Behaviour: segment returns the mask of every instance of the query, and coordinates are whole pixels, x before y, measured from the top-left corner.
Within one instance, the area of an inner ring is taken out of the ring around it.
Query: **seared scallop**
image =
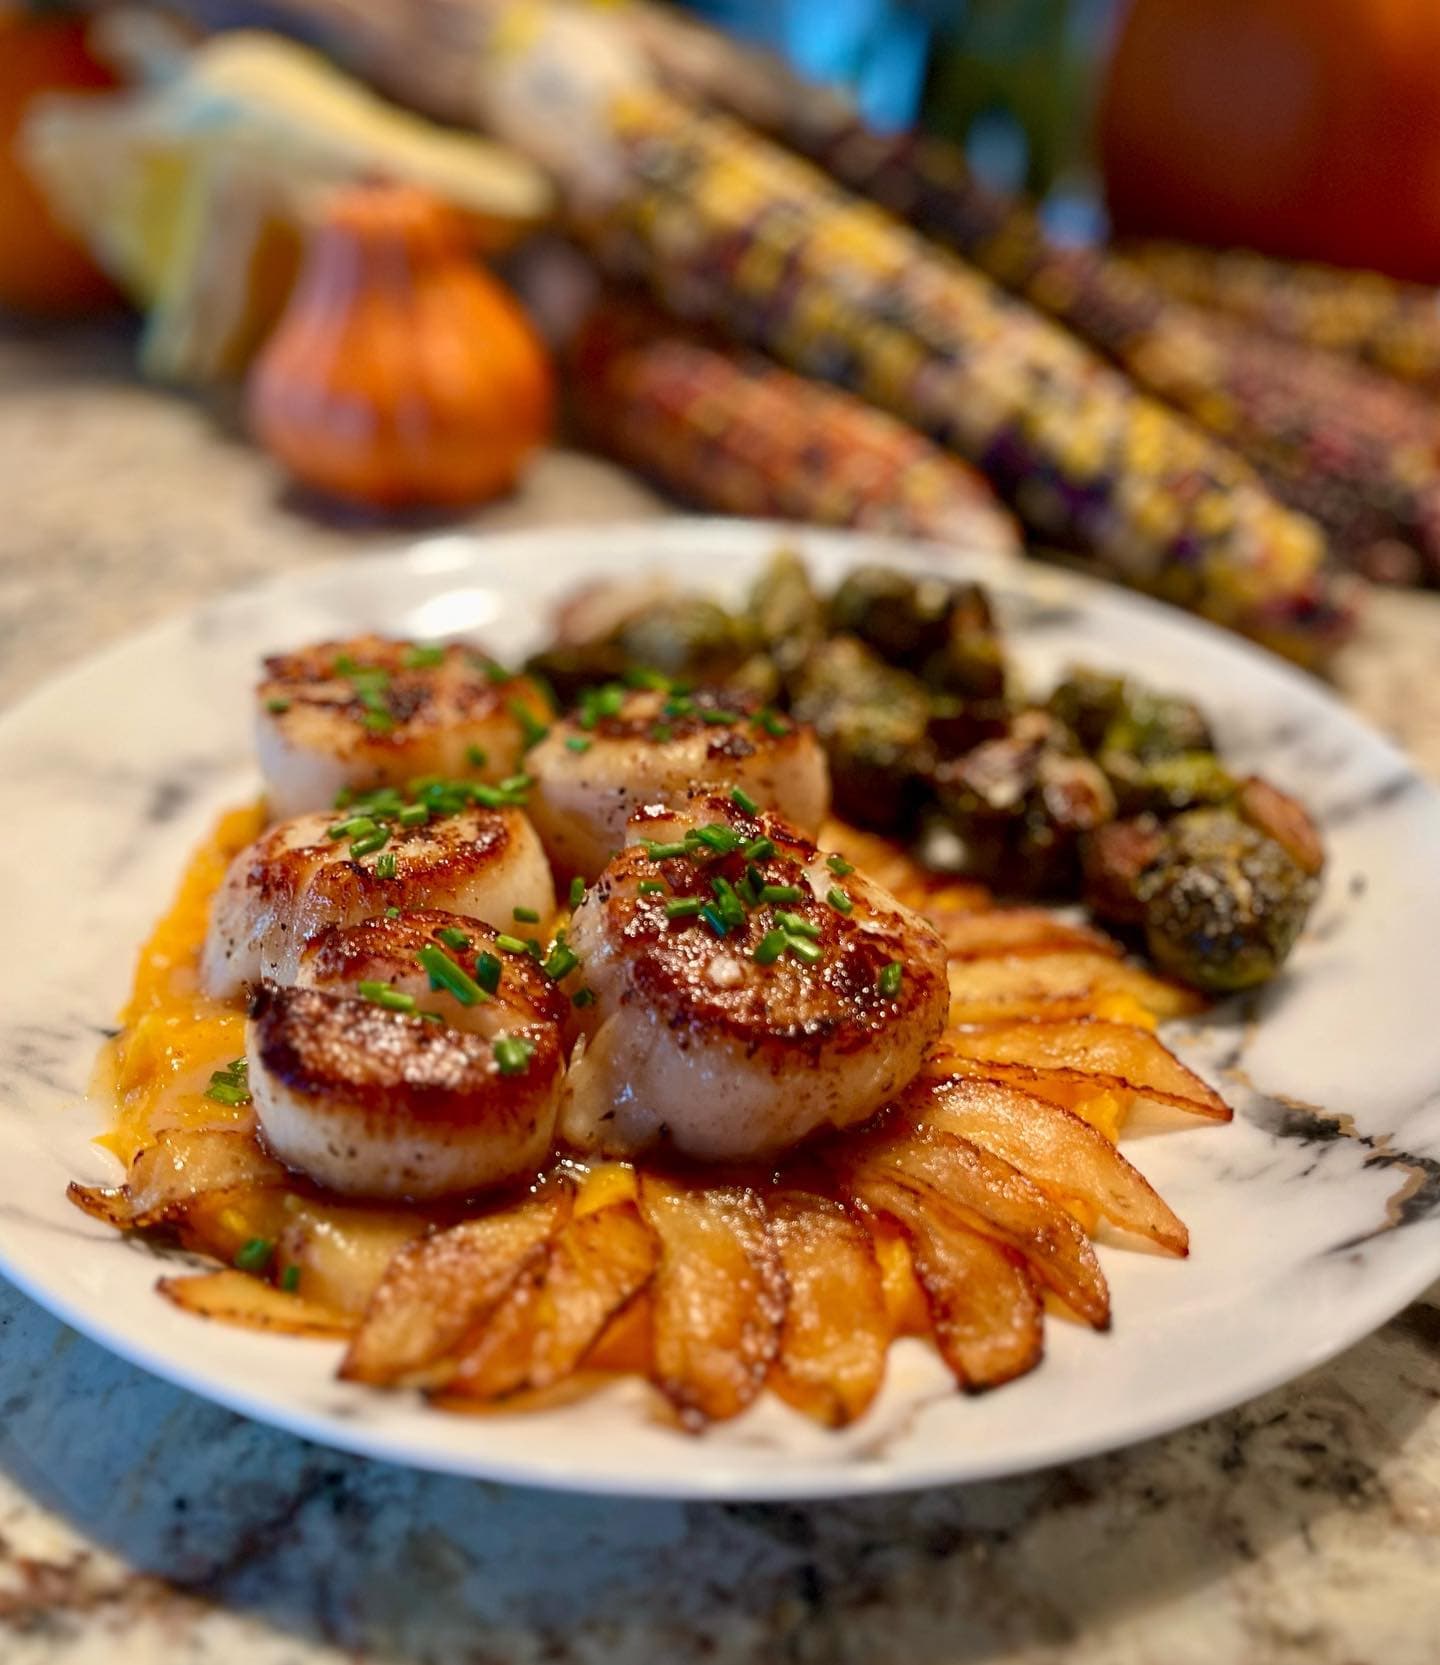
[[[544,1162],[552,1142],[564,1065],[559,1030],[552,1022],[529,1020],[521,1006],[504,1014],[509,1027],[489,1037],[365,998],[324,989],[265,987],[256,998],[247,1027],[248,1082],[267,1147],[281,1160],[332,1191],[355,1197],[429,1199],[463,1194],[530,1177]]]
[[[626,819],[643,804],[678,802],[691,787],[708,784],[739,785],[755,802],[810,836],[816,834],[829,808],[829,777],[825,755],[812,730],[736,694],[704,689],[681,695],[655,690],[625,690],[617,685],[597,692],[528,754],[526,768],[535,781],[530,811],[550,857],[560,870],[593,878],[624,842]]]
[[[546,920],[554,909],[553,883],[539,840],[523,813],[516,807],[493,809],[470,807],[419,826],[381,826],[372,831],[332,814],[310,814],[274,826],[236,857],[216,897],[202,961],[202,980],[207,992],[221,998],[262,980],[292,983],[304,944],[327,926],[352,923],[388,910],[435,907],[507,928],[518,910]]]
[[[659,1144],[703,1161],[748,1159],[780,1152],[820,1129],[847,1127],[873,1115],[913,1078],[946,1021],[948,999],[944,949],[934,929],[880,888],[776,818],[752,812],[724,793],[696,792],[678,809],[641,811],[630,824],[630,843],[603,872],[574,913],[569,938],[594,1001],[576,1014],[583,1029],[564,1087],[560,1135],[579,1149],[626,1156]]]
[[[524,924],[500,933],[478,920],[439,910],[427,909],[368,918],[356,924],[327,927],[302,948],[295,985],[351,995],[363,989],[368,997],[398,1009],[432,1014],[449,1024],[491,1038],[520,1024],[560,1023],[569,1012],[569,1000],[532,954],[518,951],[513,930],[531,930]],[[558,972],[566,962],[550,961]]]
[[[517,772],[525,747],[543,733],[550,712],[544,698],[531,680],[509,673],[473,649],[454,644],[439,646],[367,636],[321,644],[267,659],[257,694],[257,747],[271,813],[278,819],[331,807],[342,788],[362,792],[429,774],[497,782]]]

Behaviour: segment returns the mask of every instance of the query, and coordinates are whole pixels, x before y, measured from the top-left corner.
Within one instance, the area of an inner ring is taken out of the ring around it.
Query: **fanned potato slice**
[[[572,1374],[610,1322],[649,1283],[657,1262],[657,1241],[633,1202],[622,1201],[583,1213],[576,1212],[554,1240],[541,1278],[516,1285],[476,1344],[462,1359],[446,1390],[453,1395],[489,1399],[524,1388],[545,1389]]]
[[[1048,1193],[1080,1200],[1123,1229],[1145,1237],[1178,1257],[1188,1253],[1188,1231],[1143,1177],[1098,1130],[1073,1113],[1003,1082],[971,1078],[921,1078],[907,1089],[896,1105],[901,1116],[919,1126],[956,1134],[1007,1162]]]
[[[195,1315],[250,1328],[301,1336],[336,1338],[353,1332],[354,1320],[319,1303],[279,1289],[261,1279],[236,1270],[227,1269],[209,1273],[159,1279],[159,1292],[184,1310]]]
[[[817,841],[822,849],[840,854],[870,878],[889,890],[897,899],[925,915],[943,931],[943,920],[992,907],[989,889],[975,881],[938,875],[918,862],[899,842],[834,819],[823,824]]]
[[[949,1212],[958,1222],[1021,1253],[1034,1276],[1096,1329],[1108,1328],[1110,1314],[1108,1288],[1090,1242],[1074,1218],[1009,1163],[956,1134],[942,1131],[906,1129],[883,1133],[858,1143],[853,1155],[840,1154],[841,1171],[848,1176],[859,1164],[867,1175],[880,1174],[921,1195],[933,1207]]]
[[[882,1384],[891,1330],[871,1232],[838,1202],[803,1191],[785,1190],[766,1196],[771,1235],[778,1250],[789,1299],[768,1384],[783,1400],[828,1427],[843,1427],[864,1413]]]
[[[646,1172],[640,1182],[641,1212],[658,1239],[660,1256],[653,1285],[653,1343],[656,1382],[690,1428],[739,1415],[759,1394],[777,1350],[786,1301],[779,1255],[768,1233],[765,1206],[756,1192],[742,1186],[690,1184]]]
[[[864,1162],[852,1170],[848,1180],[858,1201],[898,1222],[908,1238],[915,1274],[925,1297],[936,1345],[961,1385],[973,1391],[998,1386],[1035,1368],[1043,1354],[1043,1311],[1040,1297],[1021,1257],[937,1210],[922,1194]]]
[[[469,1347],[519,1278],[544,1260],[551,1240],[568,1216],[573,1191],[568,1184],[551,1183],[526,1201],[423,1238],[402,1249],[391,1262],[366,1311],[361,1327],[340,1369],[343,1377],[379,1385],[442,1386],[454,1373],[457,1357]]]
[[[1217,1120],[1230,1120],[1233,1113],[1217,1092],[1181,1063],[1155,1034],[1143,1029],[1093,1018],[1054,1021],[1035,1020],[948,1030],[937,1044],[933,1057],[946,1068],[1004,1078],[1028,1086],[1038,1074],[1120,1090]]]
[[[71,1184],[67,1194],[82,1210],[123,1229],[138,1229],[173,1222],[183,1217],[191,1203],[208,1194],[283,1183],[290,1177],[286,1169],[263,1151],[251,1132],[169,1130],[134,1159],[123,1187],[87,1187]]]
[[[298,1292],[308,1299],[357,1318],[365,1312],[388,1267],[402,1247],[424,1234],[431,1224],[424,1213],[414,1210],[376,1208],[317,1201],[291,1193],[285,1197],[284,1221],[277,1237],[276,1264],[299,1268]]]
[[[1019,1017],[1065,1018],[1082,1017],[1109,995],[1128,994],[1156,1016],[1172,1017],[1199,1009],[1200,997],[1120,959],[1091,950],[1068,950],[950,962],[951,1024],[1002,1021]]]
[[[936,921],[950,959],[967,960],[1003,955],[1047,953],[1072,950],[1094,952],[1118,959],[1122,951],[1118,943],[1089,926],[1065,921],[1045,909],[1016,907],[954,913]]]

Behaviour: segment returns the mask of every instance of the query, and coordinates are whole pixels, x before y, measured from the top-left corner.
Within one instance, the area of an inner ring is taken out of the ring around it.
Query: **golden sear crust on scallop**
[[[418,649],[414,643],[372,635],[320,643],[290,653],[267,656],[258,690],[261,705],[292,744],[307,746],[315,736],[323,748],[346,759],[400,753],[436,733],[510,714],[517,700],[536,716],[543,716],[547,704],[530,678],[506,673],[477,651],[456,644]]]
[[[525,1068],[509,1075],[501,1071],[491,1042],[473,1034],[386,1009],[369,1001],[315,989],[266,987],[252,1007],[253,1047],[264,1072],[317,1113],[332,1111],[347,1122],[347,1134],[391,1136],[408,1124],[432,1134],[447,1127],[463,1132],[483,1126],[497,1133],[523,1134],[535,1121],[537,1095],[558,1077],[564,1063],[558,1032],[551,1024],[519,1025],[511,1032],[533,1048]]]

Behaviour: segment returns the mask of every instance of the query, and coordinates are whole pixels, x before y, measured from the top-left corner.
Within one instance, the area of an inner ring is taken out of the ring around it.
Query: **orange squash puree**
[[[210,1000],[199,989],[199,961],[214,896],[233,858],[260,833],[264,824],[263,807],[259,804],[225,813],[190,859],[174,899],[140,952],[129,1002],[120,1014],[121,1032],[101,1053],[94,1091],[111,1094],[118,1110],[115,1124],[97,1141],[127,1165],[167,1128],[251,1126],[252,1112],[246,1107],[227,1107],[203,1096],[212,1074],[244,1052],[244,1011],[238,1002]]]

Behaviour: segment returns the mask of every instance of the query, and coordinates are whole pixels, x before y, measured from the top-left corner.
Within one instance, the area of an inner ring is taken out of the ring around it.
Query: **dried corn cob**
[[[661,92],[645,91],[616,102],[609,115],[626,184],[592,228],[597,244],[618,271],[645,276],[676,311],[709,318],[799,370],[843,384],[979,464],[1037,535],[1079,551],[1106,574],[1176,601],[1305,659],[1321,658],[1344,632],[1345,604],[1322,568],[1323,540],[1313,523],[1278,506],[1245,463],[1143,395],[1066,333],[998,292],[987,280],[809,166],[723,117],[695,113]]]
[[[1428,286],[1400,282],[1376,273],[1284,261],[1240,250],[1216,250],[1159,242],[1126,245],[1121,252],[1174,298],[1225,313],[1277,337],[1345,355],[1432,393],[1440,391],[1440,291]]]
[[[1018,529],[978,473],[901,422],[837,389],[785,371],[757,356],[742,358],[683,331],[660,316],[610,302],[589,319],[575,352],[577,414],[591,440],[695,504],[724,512],[907,534],[1005,554],[1021,553]]]
[[[1283,501],[1318,520],[1344,558],[1371,576],[1402,581],[1440,580],[1440,415],[1421,394],[1337,355],[1265,336],[1249,325],[1178,302],[1140,268],[1112,254],[1056,246],[1025,202],[996,195],[977,184],[955,147],[922,137],[881,138],[851,120],[837,126],[831,104],[819,106],[821,121],[806,100],[788,110],[784,135],[848,186],[883,204],[977,265],[992,280],[1056,319],[1124,368],[1139,384],[1244,453]]]

